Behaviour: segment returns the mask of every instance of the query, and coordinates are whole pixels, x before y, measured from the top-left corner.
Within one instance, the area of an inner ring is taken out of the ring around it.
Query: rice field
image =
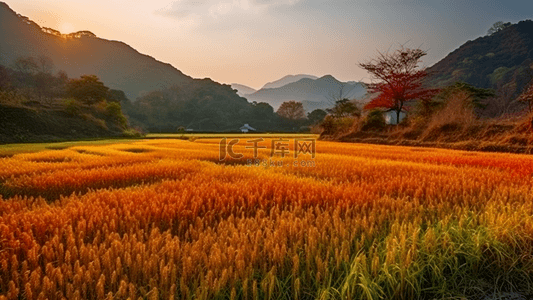
[[[439,149],[353,144],[316,141],[316,156],[308,153],[295,154],[294,140],[285,136],[285,147],[274,146],[280,137],[267,137],[256,142],[263,148],[254,149],[250,141],[242,139],[231,148],[243,158],[237,159],[215,138],[193,140],[157,139],[100,144],[77,145],[32,153],[21,153],[0,159],[0,299],[443,299],[494,299],[505,294],[526,298],[533,294],[533,156],[509,154],[468,152]]]

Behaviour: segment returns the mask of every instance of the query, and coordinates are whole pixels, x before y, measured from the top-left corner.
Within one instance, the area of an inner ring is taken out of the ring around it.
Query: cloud
[[[194,14],[203,18],[209,17],[215,19],[234,14],[257,14],[266,11],[271,8],[283,6],[291,6],[303,0],[182,0],[178,1],[174,1],[165,7],[156,11],[155,14],[177,19],[182,19]]]

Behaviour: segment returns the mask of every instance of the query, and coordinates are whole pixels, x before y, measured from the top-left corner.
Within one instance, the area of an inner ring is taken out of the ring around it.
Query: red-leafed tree
[[[419,67],[421,58],[428,53],[420,49],[411,49],[403,47],[391,53],[379,53],[377,58],[359,64],[360,67],[368,71],[371,75],[372,83],[367,84],[368,93],[377,94],[377,96],[365,106],[365,109],[380,108],[386,108],[395,111],[399,121],[401,112],[404,108],[405,102],[414,99],[421,101],[423,105],[429,105],[432,98],[438,91],[437,89],[430,89],[422,87],[422,79],[427,76],[426,70]]]

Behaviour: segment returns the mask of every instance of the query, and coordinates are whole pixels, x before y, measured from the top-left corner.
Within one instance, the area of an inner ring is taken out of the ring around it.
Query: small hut
[[[257,130],[253,128],[248,124],[244,124],[240,129],[242,133],[247,133],[251,131],[255,131]]]

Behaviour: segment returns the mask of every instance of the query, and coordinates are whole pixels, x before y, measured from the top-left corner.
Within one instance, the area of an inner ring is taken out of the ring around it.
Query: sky
[[[423,66],[429,67],[466,42],[484,35],[496,21],[513,22],[533,18],[533,1],[528,0],[284,0],[81,0],[3,0],[16,12],[30,18],[41,26],[53,28],[65,33],[88,30],[101,38],[125,42],[140,52],[172,65],[193,78],[209,78],[222,83],[239,83],[258,89],[266,83],[290,74],[331,75],[342,81],[370,81],[369,75],[356,64],[374,58],[378,52],[393,51],[401,46],[424,49],[429,53],[423,60]]]

